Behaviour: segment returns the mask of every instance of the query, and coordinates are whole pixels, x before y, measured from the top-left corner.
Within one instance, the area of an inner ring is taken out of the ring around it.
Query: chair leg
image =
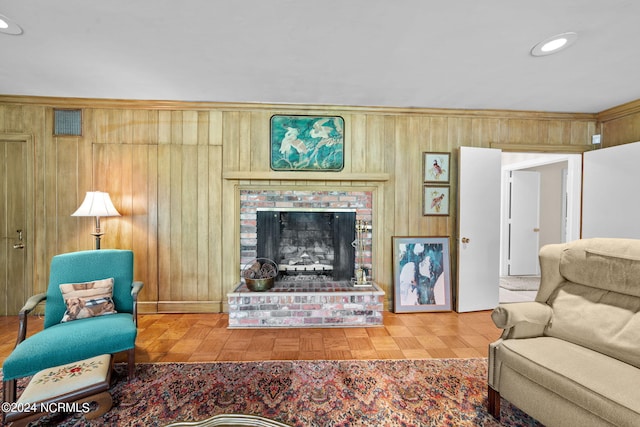
[[[135,347],[133,348],[128,350],[128,377],[131,381],[135,376]]]
[[[14,380],[3,381],[3,401],[11,403],[16,401],[17,385],[17,379],[12,379]]]
[[[490,386],[488,388],[488,411],[495,419],[500,420],[500,396],[499,392],[495,390]]]
[[[17,387],[17,383],[16,379],[7,381],[3,381],[3,397],[2,402],[6,402],[11,403],[15,402],[16,398]],[[2,410],[0,414],[0,425],[5,426],[5,417],[8,411]]]

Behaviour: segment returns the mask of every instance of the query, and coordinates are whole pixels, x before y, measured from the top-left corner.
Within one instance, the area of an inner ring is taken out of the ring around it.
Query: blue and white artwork
[[[273,115],[271,119],[271,169],[278,171],[341,171],[344,166],[344,119],[338,116],[326,117]]]
[[[451,310],[451,302],[449,272],[449,249],[448,238],[394,238],[395,312],[436,311]]]

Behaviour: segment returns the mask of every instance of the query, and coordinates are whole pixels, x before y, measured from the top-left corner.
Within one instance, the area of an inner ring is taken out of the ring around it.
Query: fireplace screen
[[[315,211],[269,211],[257,211],[257,256],[274,260],[279,267],[281,278],[294,277],[302,278],[306,277],[322,280],[350,280],[354,277],[355,251],[354,246],[356,213],[352,211],[339,212]]]

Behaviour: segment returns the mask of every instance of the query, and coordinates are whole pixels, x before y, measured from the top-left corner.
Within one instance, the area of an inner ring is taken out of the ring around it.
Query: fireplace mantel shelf
[[[227,180],[282,180],[293,181],[297,180],[310,181],[358,181],[381,182],[389,180],[389,173],[353,173],[331,172],[285,172],[263,171],[227,171],[223,173],[223,178]]]

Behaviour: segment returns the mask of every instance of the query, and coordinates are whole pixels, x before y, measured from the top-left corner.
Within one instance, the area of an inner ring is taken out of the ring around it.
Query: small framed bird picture
[[[450,177],[450,153],[440,152],[423,152],[423,181],[426,183],[449,183]]]
[[[444,216],[449,215],[450,199],[450,187],[447,185],[440,186],[436,185],[424,185],[423,190],[423,216]]]

